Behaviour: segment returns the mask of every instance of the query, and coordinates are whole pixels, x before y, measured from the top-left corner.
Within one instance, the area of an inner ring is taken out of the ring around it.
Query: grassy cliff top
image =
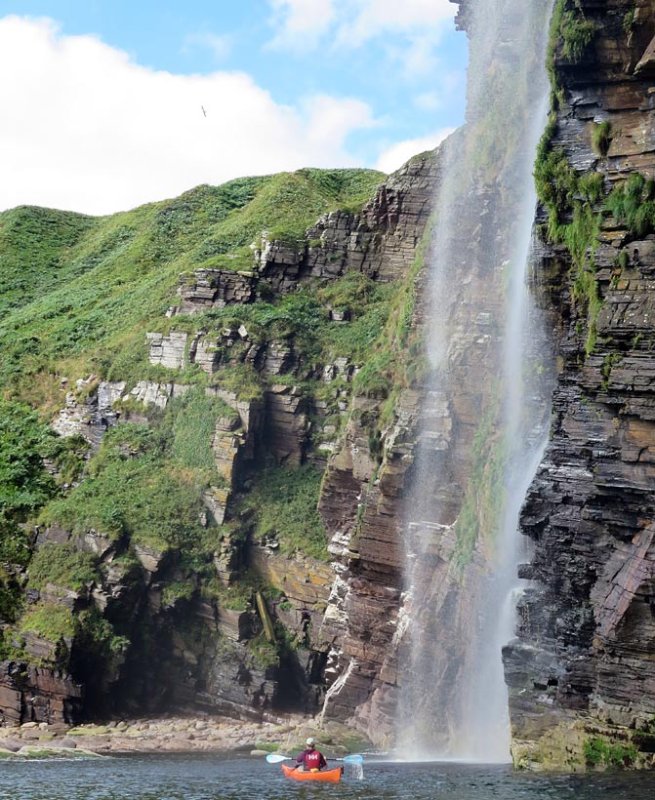
[[[234,180],[217,187],[202,185],[174,199],[99,218],[35,207],[20,207],[0,214],[0,347],[4,355],[0,368],[0,387],[39,406],[47,406],[52,387],[44,376],[57,373],[74,378],[91,371],[105,375],[116,353],[129,341],[142,340],[150,322],[159,319],[174,299],[178,277],[182,272],[208,267],[241,269],[250,265],[250,244],[266,230],[273,239],[299,239],[321,214],[341,208],[361,208],[385,176],[372,170],[329,170],[303,169],[296,172]]]

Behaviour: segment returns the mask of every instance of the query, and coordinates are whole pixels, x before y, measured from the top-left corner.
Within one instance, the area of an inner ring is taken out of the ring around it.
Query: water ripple
[[[507,768],[465,765],[372,763],[366,765],[362,781],[346,772],[344,781],[337,787],[327,784],[298,784],[284,779],[277,767],[271,767],[261,760],[245,759],[222,759],[215,756],[167,756],[126,756],[99,761],[3,762],[0,768],[0,800],[326,800],[327,796],[347,800],[526,800],[596,800],[601,793],[604,800],[644,800],[655,795],[655,776],[646,774],[593,775],[589,776],[539,776],[516,774]]]

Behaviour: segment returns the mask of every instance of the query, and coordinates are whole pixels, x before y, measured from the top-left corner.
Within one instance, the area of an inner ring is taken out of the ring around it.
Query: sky
[[[0,2],[0,211],[22,204],[41,205],[93,214],[106,214],[177,195],[201,183],[219,184],[236,177],[313,167],[370,167],[391,173],[413,154],[433,147],[463,121],[467,46],[464,34],[454,30],[455,6],[448,0],[17,0]]]

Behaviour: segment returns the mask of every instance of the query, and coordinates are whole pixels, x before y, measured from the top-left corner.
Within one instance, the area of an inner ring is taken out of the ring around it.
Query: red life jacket
[[[304,755],[304,760],[306,770],[320,769],[321,765],[321,756],[320,752],[316,750],[306,751]]]

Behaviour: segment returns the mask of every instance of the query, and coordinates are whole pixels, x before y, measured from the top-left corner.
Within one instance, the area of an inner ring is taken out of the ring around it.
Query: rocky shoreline
[[[75,726],[31,722],[15,727],[0,729],[0,758],[94,757],[123,753],[199,752],[261,756],[269,752],[297,752],[307,736],[314,735],[327,755],[342,755],[366,743],[340,724],[329,723],[319,731],[314,720],[299,715],[265,722],[245,722],[223,717],[172,717],[146,718],[130,720],[114,720],[104,724],[87,724]]]

